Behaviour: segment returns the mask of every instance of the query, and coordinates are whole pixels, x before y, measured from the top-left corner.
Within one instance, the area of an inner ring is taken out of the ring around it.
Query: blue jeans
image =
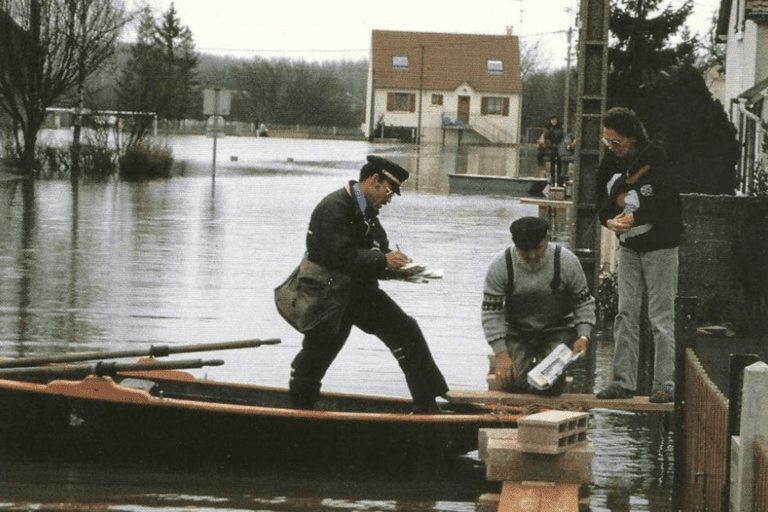
[[[638,360],[640,337],[640,321],[643,290],[647,290],[648,300],[648,315],[651,326],[655,350],[654,373],[653,386],[674,385],[675,359],[674,313],[678,276],[678,249],[674,248],[645,252],[638,252],[623,246],[619,250],[617,275],[618,283],[618,313],[614,322],[614,361],[613,366],[614,380],[624,385],[627,389],[636,390],[637,386]]]

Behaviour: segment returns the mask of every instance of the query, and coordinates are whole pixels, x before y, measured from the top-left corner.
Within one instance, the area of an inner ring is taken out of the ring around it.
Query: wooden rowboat
[[[345,459],[370,462],[372,457],[394,459],[435,458],[453,457],[477,449],[478,429],[486,427],[514,427],[522,412],[520,408],[456,402],[445,403],[446,415],[410,415],[411,403],[409,399],[336,393],[324,393],[313,411],[290,408],[287,389],[201,380],[180,369],[162,369],[160,363],[151,358],[131,372],[130,366],[114,367],[110,375],[99,375],[98,370],[83,378],[75,375],[63,365],[41,367],[42,372],[21,370],[12,373],[0,368],[0,457],[14,455],[92,459],[144,461],[156,459],[184,464],[253,465],[269,461]]]

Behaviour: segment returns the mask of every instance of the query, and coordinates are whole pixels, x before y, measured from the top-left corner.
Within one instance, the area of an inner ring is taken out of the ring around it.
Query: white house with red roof
[[[363,129],[367,137],[375,138],[381,135],[383,126],[410,130],[416,140],[420,132],[422,143],[440,142],[453,145],[459,142],[510,144],[519,142],[522,86],[518,37],[511,35],[478,35],[374,30],[372,34],[367,96],[366,117]]]

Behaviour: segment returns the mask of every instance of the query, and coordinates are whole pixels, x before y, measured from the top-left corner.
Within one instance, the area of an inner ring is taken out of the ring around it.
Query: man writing
[[[572,348],[574,354],[587,351],[591,334],[596,321],[595,302],[589,291],[586,278],[578,258],[569,250],[548,242],[549,222],[537,217],[523,217],[513,222],[510,227],[514,245],[499,254],[490,265],[484,283],[481,319],[485,335],[495,354],[494,374],[504,390],[523,393],[535,392],[527,380],[528,373],[561,343]],[[552,387],[546,390],[545,394],[560,395],[565,385],[565,374]]]
[[[379,210],[391,201],[394,194],[400,194],[400,186],[410,175],[404,168],[388,160],[372,155],[361,169],[358,182],[350,181],[342,188],[326,196],[316,207],[312,214],[306,240],[308,258],[319,265],[342,272],[352,278],[350,297],[339,326],[321,325],[305,333],[302,348],[293,361],[289,389],[294,407],[311,408],[318,399],[322,378],[345,343],[353,326],[380,338],[395,356],[404,374],[412,397],[414,413],[440,413],[435,397],[446,395],[448,387],[442,374],[436,365],[418,323],[401,309],[378,285],[378,280],[386,277],[387,271],[401,268],[411,260],[398,250],[391,251],[386,233],[378,219]]]

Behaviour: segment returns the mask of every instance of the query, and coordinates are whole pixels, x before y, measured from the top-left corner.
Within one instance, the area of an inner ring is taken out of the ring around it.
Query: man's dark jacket
[[[353,290],[378,286],[378,279],[384,277],[386,268],[386,253],[390,251],[388,238],[384,229],[379,222],[377,211],[367,206],[364,215],[353,192],[351,197],[346,188],[342,188],[325,197],[316,207],[311,216],[306,241],[309,259],[328,268],[340,271],[351,276],[353,280]],[[350,191],[356,182],[352,181],[348,183]]]

